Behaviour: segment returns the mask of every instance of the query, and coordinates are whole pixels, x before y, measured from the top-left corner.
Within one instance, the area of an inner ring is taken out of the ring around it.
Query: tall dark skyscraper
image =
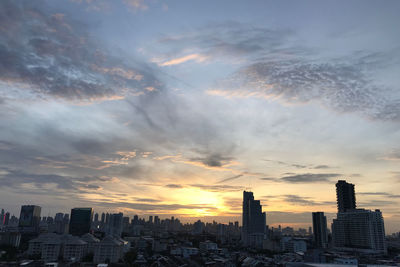
[[[41,208],[40,206],[32,205],[23,205],[25,206],[21,206],[21,209],[19,221],[19,228],[21,232],[38,232],[39,230],[40,217],[41,213]]]
[[[263,241],[266,227],[266,214],[262,212],[262,207],[259,200],[255,200],[252,192],[243,191],[243,196],[242,219],[242,240],[244,244],[249,246],[258,247],[262,246]]]
[[[320,248],[327,248],[328,243],[327,228],[327,223],[326,216],[324,216],[324,212],[314,212],[312,213],[313,227],[314,241],[316,246]]]
[[[89,233],[93,216],[93,209],[91,208],[73,208],[71,211],[71,217],[69,227],[69,233],[72,235],[77,236],[81,236],[84,234]]]
[[[354,184],[348,183],[344,180],[339,180],[336,184],[337,204],[338,208],[338,212],[345,212],[356,208],[356,202]]]

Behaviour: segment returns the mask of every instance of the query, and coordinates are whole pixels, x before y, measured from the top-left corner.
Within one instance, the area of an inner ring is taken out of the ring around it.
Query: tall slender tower
[[[327,226],[326,216],[324,216],[324,212],[314,212],[312,213],[313,227],[314,241],[316,246],[319,248],[327,248],[328,243]]]
[[[337,204],[338,208],[338,212],[347,212],[345,211],[356,209],[356,202],[354,184],[348,183],[344,180],[339,180],[336,184]]]

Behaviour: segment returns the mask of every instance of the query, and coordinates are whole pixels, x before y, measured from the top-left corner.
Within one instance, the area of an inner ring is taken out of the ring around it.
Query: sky
[[[242,190],[251,190],[267,212],[267,224],[308,228],[311,223],[311,211],[324,211],[330,222],[337,212],[335,184],[340,178],[355,184],[357,207],[369,209],[380,209],[383,213],[387,233],[400,231],[400,38],[399,1],[194,1],[126,0],[15,1],[0,1],[0,206],[18,216],[21,204],[41,205],[43,216],[69,211],[73,207],[90,206],[97,212],[122,212],[127,215],[157,215],[161,217],[178,216],[183,222],[198,220],[226,222],[241,219]]]

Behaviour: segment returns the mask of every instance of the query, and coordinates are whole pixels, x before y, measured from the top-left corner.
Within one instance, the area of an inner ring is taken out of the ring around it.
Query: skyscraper
[[[78,236],[82,236],[84,234],[89,233],[93,216],[93,209],[91,208],[73,208],[71,211],[71,217],[69,227],[69,233],[72,235]]]
[[[327,223],[326,216],[324,216],[324,212],[313,212],[312,214],[313,226],[314,242],[317,248],[327,248],[328,243],[327,228]]]
[[[254,200],[253,192],[243,191],[243,196],[242,219],[242,240],[244,245],[248,246],[257,247],[261,247],[263,242],[265,233],[266,225],[266,214],[262,212],[262,207],[259,200]]]
[[[348,183],[344,180],[339,180],[336,184],[337,204],[338,208],[338,212],[344,212],[348,210],[351,210],[356,208],[356,202],[354,184]]]
[[[21,232],[38,232],[39,230],[40,217],[41,213],[41,208],[40,206],[32,205],[23,205],[22,207],[21,205],[21,210],[19,220],[19,228]]]

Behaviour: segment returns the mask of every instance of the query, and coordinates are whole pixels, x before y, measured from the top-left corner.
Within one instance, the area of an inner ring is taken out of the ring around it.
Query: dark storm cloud
[[[279,180],[284,182],[295,183],[303,183],[324,182],[329,182],[333,181],[330,179],[335,178],[336,178],[342,175],[341,174],[333,173],[315,173],[317,174],[311,173],[307,173],[305,174],[299,174],[288,176],[281,177]]]
[[[147,66],[132,68],[121,60],[108,55],[106,50],[85,31],[85,25],[73,20],[67,15],[50,12],[43,1],[10,1],[6,0],[0,2],[0,80],[13,83],[15,87],[31,91],[42,96],[49,95],[74,100],[82,100],[87,101],[99,99],[114,99],[146,92],[146,87],[161,87]]]

